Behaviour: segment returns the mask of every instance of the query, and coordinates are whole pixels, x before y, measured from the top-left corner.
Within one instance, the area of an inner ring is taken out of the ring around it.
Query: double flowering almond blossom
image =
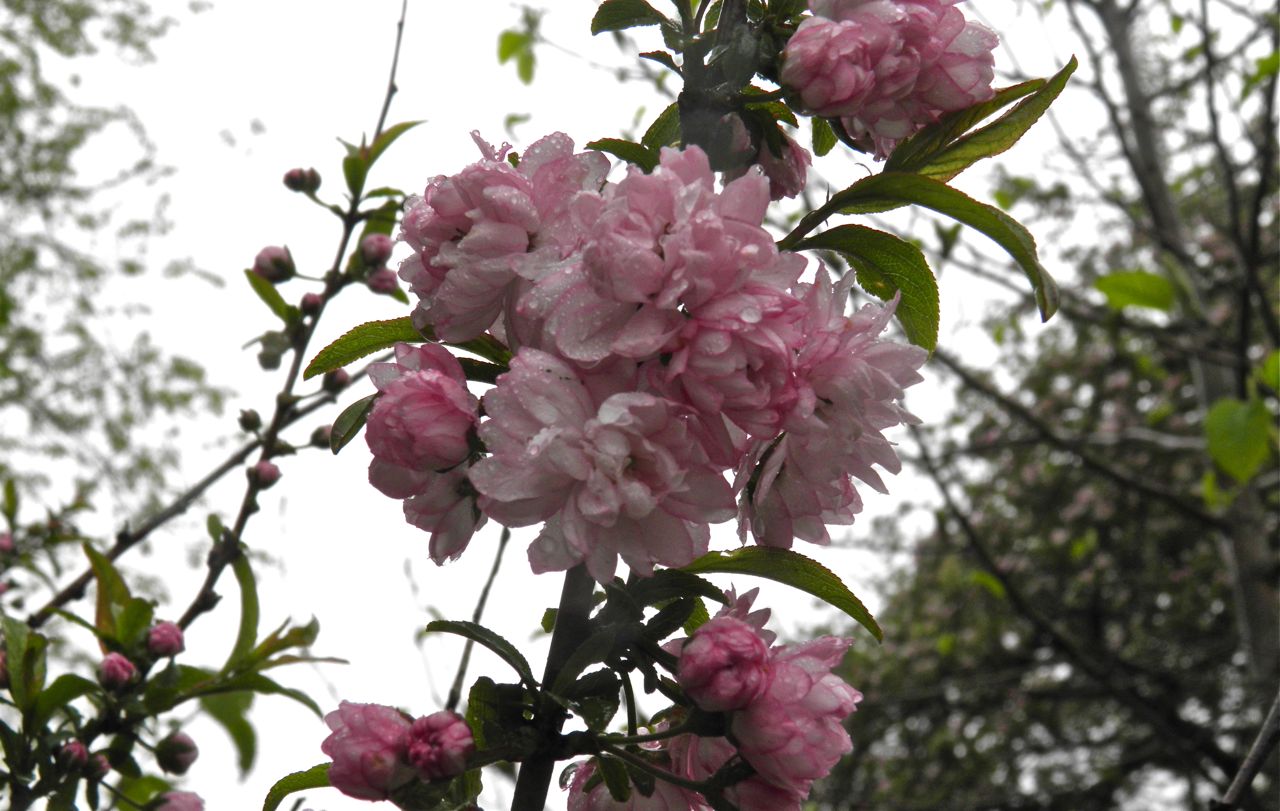
[[[376,704],[362,704],[342,701],[338,709],[326,715],[324,720],[332,732],[321,744],[321,750],[333,760],[328,770],[329,784],[351,797],[370,800],[386,800],[396,790],[417,779],[428,781],[452,778],[465,770],[467,757],[476,749],[470,728],[462,717],[453,712],[441,711],[412,721],[395,708]]]
[[[379,398],[369,414],[370,480],[388,496],[404,499],[407,520],[432,533],[431,556],[437,563],[458,555],[486,517],[511,527],[543,524],[528,553],[535,572],[566,570],[582,562],[600,583],[613,578],[620,558],[636,575],[651,575],[654,565],[681,567],[708,550],[709,526],[738,517],[741,537],[788,548],[795,538],[826,544],[825,523],[848,523],[862,506],[850,476],[884,489],[872,465],[896,472],[900,463],[881,431],[912,418],[897,403],[925,358],[924,350],[880,340],[894,307],[869,304],[851,316],[845,313],[849,287],[832,284],[821,266],[805,281],[807,257],[779,249],[762,224],[770,198],[770,183],[757,167],[718,188],[706,155],[698,147],[662,150],[659,166],[647,174],[633,166],[617,183],[606,182],[607,164],[598,152],[574,153],[572,140],[558,133],[536,142],[515,162],[476,136],[484,158],[453,177],[437,177],[406,211],[401,238],[416,250],[399,271],[420,299],[414,321],[450,341],[470,340],[487,331],[515,352],[508,369],[478,403],[456,359],[441,346],[397,347],[395,362],[372,367]]]

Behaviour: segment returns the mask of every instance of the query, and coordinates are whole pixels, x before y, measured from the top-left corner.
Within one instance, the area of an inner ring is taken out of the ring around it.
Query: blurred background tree
[[[894,565],[883,584],[885,645],[857,647],[846,662],[850,678],[869,698],[851,720],[856,750],[814,796],[822,809],[1006,809],[1204,808],[1223,796],[1276,697],[1280,610],[1277,606],[1279,474],[1275,456],[1278,361],[1276,78],[1280,55],[1276,8],[1230,1],[1071,0],[1043,4],[1044,23],[1079,44],[1083,63],[1054,122],[1061,144],[1033,176],[1000,176],[997,199],[1041,235],[1042,251],[1059,255],[1064,307],[1048,327],[1023,327],[1029,304],[994,261],[960,243],[938,250],[941,270],[1009,287],[1011,296],[986,319],[998,359],[984,368],[955,348],[939,349],[929,366],[955,385],[956,408],[946,424],[919,429],[902,448],[942,497],[910,505],[875,529]],[[1276,809],[1275,755],[1237,807]],[[1089,109],[1105,123],[1088,133]]]
[[[115,48],[123,59],[149,60],[151,43],[177,21],[138,0],[3,0],[0,4],[0,481],[12,481],[14,496],[25,493],[35,502],[66,505],[47,518],[35,507],[17,517],[14,503],[6,511],[9,521],[41,519],[25,535],[53,540],[73,535],[55,520],[87,507],[96,488],[107,490],[117,519],[149,510],[167,493],[166,476],[178,460],[172,425],[164,418],[220,409],[225,392],[209,384],[199,363],[167,353],[143,332],[134,331],[122,339],[113,338],[111,325],[143,312],[143,287],[132,300],[123,279],[157,275],[147,251],[150,237],[165,230],[164,198],[155,184],[165,176],[142,125],[128,108],[82,105],[76,94],[85,60],[103,48]],[[193,271],[188,262],[169,262],[163,270],[165,277]]]

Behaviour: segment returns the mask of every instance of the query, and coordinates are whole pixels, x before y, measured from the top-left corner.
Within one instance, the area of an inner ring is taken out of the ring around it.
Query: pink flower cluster
[[[981,24],[970,21],[954,5],[960,0],[810,0],[809,6],[814,16],[804,20],[786,45],[780,82],[795,91],[812,114],[839,119],[848,133],[882,158],[888,156],[898,142],[946,112],[958,110],[991,98],[996,35]]]
[[[763,628],[769,610],[751,611],[755,591],[731,600],[729,605],[686,640],[667,646],[679,655],[676,678],[689,697],[703,710],[729,712],[730,738],[681,734],[665,742],[669,769],[676,778],[704,782],[737,755],[742,757],[756,774],[726,789],[726,798],[742,811],[780,811],[800,809],[815,780],[825,777],[841,757],[851,751],[851,740],[842,723],[862,699],[861,694],[830,671],[839,663],[852,640],[828,636],[797,645],[773,645],[774,635]],[[646,799],[634,796],[630,809],[705,809],[710,807],[700,794],[659,781],[663,790]],[[590,771],[576,775],[569,788],[569,809],[612,809],[605,787],[587,787]]]
[[[337,710],[326,715],[325,720],[332,732],[321,745],[322,751],[334,760],[328,772],[330,784],[349,796],[361,799],[384,800],[394,791],[415,779],[434,780],[451,778],[465,771],[467,758],[475,749],[470,729],[463,718],[455,713],[443,711],[412,721],[395,708],[374,704],[360,704],[343,701]]]
[[[437,177],[405,213],[402,238],[416,250],[399,271],[420,299],[413,318],[443,340],[460,343],[488,332],[516,353],[507,371],[478,403],[457,360],[438,345],[397,348],[395,362],[373,367],[371,375],[381,395],[369,415],[367,439],[374,456],[369,478],[380,491],[404,501],[408,521],[432,533],[431,555],[438,562],[457,556],[486,516],[513,528],[546,522],[529,551],[534,571],[565,570],[583,562],[601,583],[613,577],[619,557],[637,574],[686,564],[708,550],[709,526],[738,516],[741,537],[786,549],[795,537],[826,544],[825,523],[848,523],[861,506],[850,475],[883,490],[873,464],[896,473],[900,462],[880,431],[913,418],[896,404],[927,355],[923,350],[879,340],[893,309],[872,304],[846,316],[847,286],[833,285],[821,267],[812,281],[800,281],[807,259],[778,249],[762,223],[770,197],[770,183],[757,168],[717,189],[707,158],[700,149],[663,150],[660,165],[649,175],[633,167],[618,183],[605,183],[608,164],[598,152],[576,153],[568,136],[556,133],[533,144],[515,165],[477,137],[485,158],[452,177]]]

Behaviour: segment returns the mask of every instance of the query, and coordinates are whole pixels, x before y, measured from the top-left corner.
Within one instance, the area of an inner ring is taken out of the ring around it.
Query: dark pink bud
[[[159,622],[150,629],[148,634],[147,645],[148,652],[153,656],[159,658],[175,656],[185,650],[183,630],[173,622]]]
[[[350,374],[343,369],[337,369],[324,375],[322,382],[322,386],[325,391],[332,393],[340,392],[350,384]]]
[[[59,749],[58,760],[70,770],[79,771],[87,767],[89,755],[86,747],[78,740],[70,740]]]
[[[300,310],[304,315],[313,316],[318,314],[323,303],[323,297],[319,294],[312,292],[303,295],[300,304]]]
[[[260,416],[256,410],[250,409],[245,409],[240,411],[238,422],[241,429],[251,433],[260,429],[262,425],[262,421]]]
[[[137,669],[129,659],[118,653],[113,652],[106,655],[100,664],[98,670],[99,682],[107,689],[113,691],[119,690],[125,687],[137,677]]]
[[[179,791],[173,791],[165,794],[161,798],[163,802],[155,811],[204,811],[205,807],[203,800],[196,793]]]
[[[155,752],[158,764],[164,772],[180,775],[185,774],[198,757],[198,748],[192,738],[183,732],[177,731],[167,736],[156,745]]]
[[[261,489],[268,489],[279,480],[281,473],[279,467],[269,461],[263,460],[248,469],[247,474],[251,482]]]
[[[310,440],[311,445],[321,448],[329,448],[332,431],[332,427],[327,425],[318,427],[312,433]]]
[[[390,236],[375,233],[364,237],[360,244],[361,256],[366,266],[373,267],[381,267],[390,259],[394,244]]]
[[[7,664],[7,655],[5,651],[0,651],[0,689],[7,689],[10,685],[10,676]]]
[[[14,551],[15,547],[11,533],[5,532],[0,534],[0,553],[10,553]]]
[[[88,764],[88,777],[92,780],[99,781],[106,777],[112,769],[107,758],[104,754],[99,753],[92,756]]]
[[[473,735],[465,720],[458,714],[447,711],[441,711],[414,721],[410,729],[408,748],[408,759],[418,770],[421,777],[426,780],[449,778],[466,771],[466,759],[475,749]]]
[[[314,193],[321,186],[321,178],[318,172],[313,168],[294,168],[285,173],[283,180],[284,185],[292,191],[304,193]]]
[[[387,295],[392,294],[398,289],[398,280],[395,272],[387,268],[381,268],[371,273],[366,281],[367,287],[376,293]]]
[[[291,278],[296,273],[296,268],[290,252],[287,247],[277,246],[268,246],[260,251],[255,258],[253,272],[262,278],[274,284],[278,284]]]

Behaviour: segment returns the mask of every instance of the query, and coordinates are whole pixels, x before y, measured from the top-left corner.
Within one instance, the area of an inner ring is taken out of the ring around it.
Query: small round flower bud
[[[179,626],[171,622],[159,622],[148,631],[147,646],[148,651],[153,657],[161,658],[174,656],[184,651],[185,647],[183,631]]]
[[[182,775],[186,773],[198,757],[198,748],[191,737],[180,731],[176,731],[167,736],[156,745],[155,752],[158,764],[163,771],[173,774]]]
[[[394,244],[391,238],[387,235],[375,233],[364,237],[360,244],[360,253],[365,265],[371,267],[381,267],[390,259]]]
[[[350,374],[343,369],[337,369],[324,375],[322,382],[322,387],[326,392],[335,393],[339,392],[345,388],[350,384]]]
[[[5,532],[0,534],[0,554],[5,554],[12,553],[15,549],[15,545],[11,533]]]
[[[100,664],[98,670],[99,681],[107,690],[114,691],[122,689],[137,677],[138,673],[136,668],[130,660],[121,654],[113,652],[106,655]]]
[[[408,743],[408,759],[418,770],[420,776],[426,780],[432,780],[453,777],[466,771],[466,759],[475,749],[472,732],[464,719],[458,714],[447,711],[441,711],[414,721],[410,728]]]
[[[306,193],[314,193],[321,186],[321,178],[318,172],[313,168],[295,168],[287,171],[283,178],[284,185],[291,191]]]
[[[366,283],[369,289],[376,293],[387,295],[392,294],[398,289],[398,280],[395,272],[387,268],[381,268],[371,273],[367,279]]]
[[[87,766],[89,757],[87,749],[82,742],[73,739],[64,744],[60,749],[58,755],[58,761],[70,770],[79,771]]]
[[[172,791],[165,794],[160,798],[164,801],[155,811],[204,811],[205,807],[203,800],[196,793],[179,791]]]
[[[99,753],[93,755],[90,759],[87,767],[88,773],[89,780],[99,781],[105,778],[111,772],[111,767],[106,755]]]
[[[318,293],[310,292],[303,295],[300,304],[300,309],[303,314],[309,316],[314,316],[318,314],[323,303],[323,297]]]
[[[332,433],[332,426],[320,426],[315,429],[311,435],[310,442],[312,446],[320,448],[330,448],[330,440]]]
[[[262,278],[274,284],[286,281],[296,273],[296,267],[290,252],[287,247],[275,246],[268,246],[260,251],[255,258],[253,272]]]
[[[261,428],[262,424],[261,418],[257,411],[252,409],[245,409],[240,411],[238,422],[241,429],[247,432],[254,432]]]
[[[280,469],[270,461],[263,460],[248,468],[247,474],[251,482],[260,489],[268,489],[278,481],[281,475]]]

